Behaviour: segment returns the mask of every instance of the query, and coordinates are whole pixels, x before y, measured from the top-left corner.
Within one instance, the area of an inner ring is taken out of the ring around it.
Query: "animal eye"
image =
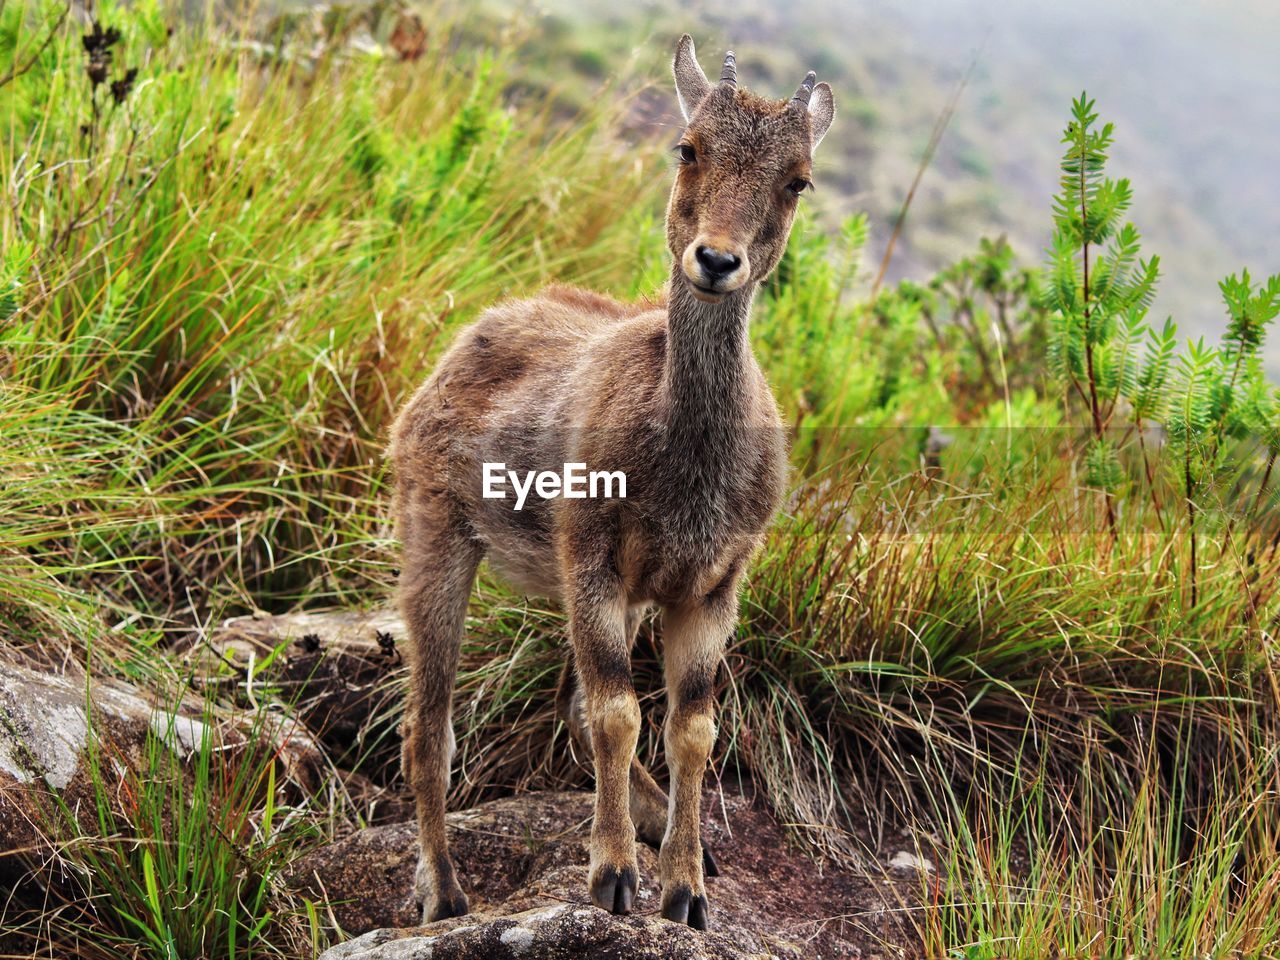
[[[695,163],[697,158],[694,148],[688,144],[682,143],[677,146],[675,151],[677,154],[681,163],[688,164]]]
[[[806,179],[800,178],[796,178],[788,184],[787,189],[794,194],[798,196],[806,190],[812,188],[812,183]]]

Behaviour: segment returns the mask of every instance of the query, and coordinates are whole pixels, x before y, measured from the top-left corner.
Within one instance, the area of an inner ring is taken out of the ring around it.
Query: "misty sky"
[[[914,3],[862,0],[846,7],[848,32],[862,45],[875,39],[857,34],[861,14],[873,13],[881,27],[887,19],[939,64],[958,74],[981,46],[977,79],[958,109],[976,115],[985,90],[1026,100],[1026,114],[1016,128],[993,129],[985,147],[998,162],[1001,151],[1019,152],[1019,145],[1004,139],[1015,133],[1055,141],[1065,121],[1069,97],[1085,87],[1117,129],[1111,174],[1131,177],[1136,191],[1132,217],[1144,234],[1146,253],[1160,253],[1168,278],[1155,312],[1173,314],[1187,333],[1216,335],[1222,316],[1214,279],[1248,265],[1256,277],[1280,271],[1280,8],[1280,3],[1152,0],[1082,0],[1074,3],[923,0]],[[1272,342],[1270,356],[1280,359],[1280,343]],[[1178,213],[1191,210],[1205,223]]]

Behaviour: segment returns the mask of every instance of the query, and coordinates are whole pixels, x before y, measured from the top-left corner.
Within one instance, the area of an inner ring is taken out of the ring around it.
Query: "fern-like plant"
[[[1110,429],[1122,399],[1137,392],[1146,374],[1148,389],[1159,376],[1157,369],[1143,370],[1137,350],[1150,333],[1146,320],[1159,276],[1159,258],[1141,259],[1140,236],[1133,224],[1124,221],[1133,195],[1128,180],[1109,180],[1104,171],[1113,137],[1113,124],[1098,125],[1093,101],[1083,94],[1073,102],[1072,116],[1061,141],[1067,145],[1061,163],[1060,189],[1053,202],[1055,229],[1041,295],[1051,317],[1050,360],[1052,369],[1088,414],[1091,439],[1084,457],[1086,483],[1102,492],[1109,532],[1116,536],[1116,517],[1113,498],[1124,477]]]
[[[1267,493],[1280,447],[1280,396],[1266,379],[1261,355],[1269,325],[1280,315],[1280,275],[1256,285],[1246,270],[1219,283],[1229,318],[1221,346],[1207,345],[1203,339],[1178,351],[1177,327],[1168,319],[1158,332],[1146,321],[1159,277],[1159,258],[1142,259],[1139,231],[1124,219],[1133,198],[1129,181],[1105,176],[1114,125],[1099,125],[1093,102],[1083,95],[1072,104],[1072,117],[1063,136],[1060,189],[1053,202],[1055,229],[1040,295],[1050,320],[1049,365],[1066,392],[1068,409],[1083,411],[1090,436],[1082,457],[1086,484],[1102,492],[1111,538],[1117,535],[1115,500],[1127,478],[1116,437],[1137,438],[1145,482],[1162,526],[1168,528],[1160,498],[1158,469],[1147,441],[1149,426],[1162,424],[1167,435],[1171,476],[1183,499],[1190,550],[1188,577],[1192,606],[1198,602],[1198,518],[1207,505],[1209,492],[1223,489],[1226,477],[1237,478],[1236,490],[1257,482],[1248,516],[1255,514]]]

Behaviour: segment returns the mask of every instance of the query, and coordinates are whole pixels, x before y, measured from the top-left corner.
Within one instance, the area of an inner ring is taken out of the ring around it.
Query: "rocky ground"
[[[323,953],[324,960],[403,960],[410,958],[654,958],[658,960],[741,958],[897,958],[918,955],[911,909],[931,882],[931,865],[916,856],[909,838],[879,852],[870,847],[859,869],[813,863],[795,847],[759,797],[728,788],[706,795],[704,835],[719,862],[720,876],[708,879],[713,931],[704,934],[660,918],[656,853],[640,845],[641,887],[634,915],[616,918],[591,906],[586,891],[591,795],[583,792],[543,792],[508,797],[450,814],[448,824],[461,882],[471,899],[471,915],[420,927],[411,896],[417,850],[411,803],[395,788],[374,790],[361,816],[374,826],[340,828],[336,839],[295,859],[284,879],[292,889],[313,899],[345,941]],[[142,690],[120,682],[94,681],[87,699],[85,679],[9,658],[0,670],[0,884],[19,883],[24,863],[42,854],[40,816],[54,792],[74,805],[88,795],[86,752],[93,736],[110,740],[111,755],[126,763],[139,756],[149,733],[167,737],[170,749],[185,757],[207,740],[200,701],[164,700],[164,708]],[[334,617],[250,618],[231,622],[208,643],[201,641],[187,652],[197,674],[217,678],[216,667],[234,666],[288,640],[287,653],[272,666],[278,683],[299,685],[296,718],[255,730],[275,739],[295,789],[324,789],[326,778],[341,778],[348,793],[363,780],[333,766],[326,739],[347,743],[355,730],[335,729],[334,719],[380,707],[400,625],[388,614],[345,614]],[[219,725],[218,743],[248,735],[229,720]]]
[[[344,930],[363,935],[324,954],[325,960],[415,958],[595,957],[638,958],[884,958],[909,956],[913,938],[906,910],[919,898],[921,863],[898,856],[899,866],[857,871],[819,867],[791,848],[782,829],[758,803],[738,795],[708,795],[704,836],[718,858],[721,876],[707,879],[714,931],[704,934],[660,918],[656,853],[640,846],[641,886],[634,916],[615,918],[591,906],[586,894],[591,795],[577,792],[529,794],[495,801],[449,815],[449,830],[462,884],[471,897],[471,915],[419,927],[411,897],[417,840],[413,822],[366,828],[297,862],[293,882],[312,896],[323,898]]]

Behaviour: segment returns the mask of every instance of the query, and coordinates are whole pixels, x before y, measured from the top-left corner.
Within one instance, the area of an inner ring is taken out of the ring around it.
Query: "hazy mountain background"
[[[1274,39],[1280,35],[1280,5],[1251,0],[1222,4],[1210,0],[1052,3],[949,0],[835,2],[755,0],[723,5],[657,0],[624,4],[594,0],[550,0],[521,10],[535,27],[527,48],[531,60],[542,60],[549,88],[579,75],[579,95],[591,96],[618,71],[662,78],[676,37],[686,29],[695,36],[705,70],[713,72],[726,45],[735,48],[743,81],[761,92],[789,93],[810,65],[835,86],[840,118],[819,154],[817,206],[829,219],[865,209],[873,222],[868,260],[878,260],[936,119],[972,61],[977,63],[941,147],[915,200],[890,277],[920,277],[975,248],[979,236],[1005,234],[1028,262],[1038,260],[1049,235],[1049,199],[1055,187],[1060,138],[1072,97],[1087,88],[1104,118],[1118,125],[1111,175],[1130,177],[1136,190],[1132,218],[1145,237],[1145,254],[1160,254],[1165,275],[1152,319],[1172,314],[1187,335],[1217,338],[1225,318],[1216,281],[1247,266],[1255,276],[1280,271],[1280,64]],[[643,123],[677,134],[679,123],[666,90],[658,86],[646,96]],[[1272,345],[1271,368],[1280,375],[1280,345]]]

